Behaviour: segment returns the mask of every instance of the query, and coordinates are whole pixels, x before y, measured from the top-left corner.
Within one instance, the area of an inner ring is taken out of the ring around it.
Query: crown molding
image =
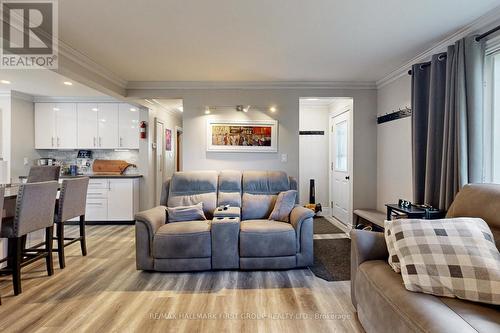
[[[26,93],[21,92],[14,90],[12,90],[11,93],[11,97],[14,98],[19,99],[30,102],[34,102],[34,96]]]
[[[352,89],[376,89],[376,82],[340,81],[225,81],[227,82],[219,81],[129,81],[127,85],[127,90],[178,90],[201,89]]]
[[[105,67],[99,64],[88,56],[79,51],[75,49],[65,42],[61,40],[58,40],[58,51],[60,55],[70,60],[80,66],[93,73],[94,75],[99,76],[104,79],[123,89],[125,89],[127,85],[127,81]]]
[[[414,57],[376,82],[377,89],[379,89],[392,82],[393,82],[407,74],[408,71],[413,64],[429,60],[433,54],[445,51],[448,46],[455,43],[458,40],[469,35],[480,32],[478,30],[487,30],[500,23],[500,5],[486,14],[480,17],[434,45]]]
[[[49,96],[34,96],[32,99],[33,102],[38,103],[58,103],[56,102],[65,103],[120,103],[124,102],[111,97],[106,96],[98,97],[86,97],[78,96],[80,97],[62,96],[57,97]]]

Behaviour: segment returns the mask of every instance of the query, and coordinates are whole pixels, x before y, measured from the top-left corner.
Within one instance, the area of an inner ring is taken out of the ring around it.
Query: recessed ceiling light
[[[60,109],[56,107],[54,107],[53,110],[55,111],[59,111]]]
[[[11,81],[5,80],[0,80],[1,83],[4,84],[11,84]]]
[[[205,110],[204,114],[205,113],[207,115],[211,113],[209,107],[206,107]]]
[[[132,112],[136,112],[138,110],[135,108],[130,108],[131,113]]]
[[[308,98],[305,100],[310,101],[317,101],[320,99],[318,98]]]
[[[98,110],[98,108],[92,108],[92,112],[93,111],[97,112]]]
[[[276,112],[276,107],[273,106],[269,108],[270,112],[274,112],[272,113]]]
[[[72,82],[68,81],[64,81],[63,84],[68,86],[72,86],[74,84]]]
[[[183,112],[183,106],[179,106],[181,107],[178,107],[178,110],[181,112]]]

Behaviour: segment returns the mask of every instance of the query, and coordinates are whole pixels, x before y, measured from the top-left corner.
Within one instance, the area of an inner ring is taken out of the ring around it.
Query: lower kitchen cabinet
[[[133,221],[135,213],[139,210],[139,178],[99,178],[97,179],[90,179],[89,183],[89,187],[87,195],[86,216],[86,221]]]

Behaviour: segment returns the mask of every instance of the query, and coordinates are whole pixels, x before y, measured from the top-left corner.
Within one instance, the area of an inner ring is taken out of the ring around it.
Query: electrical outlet
[[[282,163],[286,163],[288,160],[288,155],[286,154],[281,154],[281,161]]]
[[[24,165],[27,166],[29,163],[29,161],[27,157],[24,157],[23,160]]]

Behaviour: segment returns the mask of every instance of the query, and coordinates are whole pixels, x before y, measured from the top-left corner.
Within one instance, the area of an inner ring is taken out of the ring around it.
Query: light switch
[[[281,161],[282,163],[286,163],[288,160],[288,155],[284,153],[285,154],[281,154]]]
[[[24,157],[23,162],[26,167],[29,163],[28,158],[26,157]]]

